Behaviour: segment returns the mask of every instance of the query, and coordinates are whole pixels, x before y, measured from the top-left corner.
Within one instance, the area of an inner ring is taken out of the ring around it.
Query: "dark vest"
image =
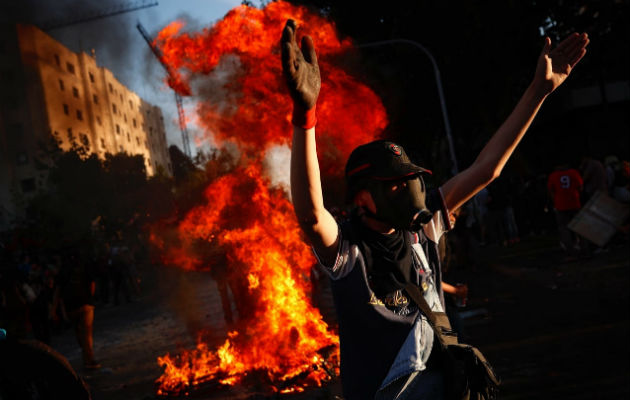
[[[360,254],[350,274],[340,279],[331,281],[332,290],[339,323],[341,375],[344,397],[348,400],[364,400],[373,399],[409,333],[419,312],[417,311],[407,316],[400,316],[387,309],[382,305],[375,304],[373,293],[370,289],[364,259]],[[419,242],[423,248],[434,274],[437,290],[444,305],[441,284],[441,274],[437,244],[427,239],[423,231],[418,231]],[[351,245],[358,245],[355,232],[356,226],[349,221],[341,226],[342,240],[348,240]]]

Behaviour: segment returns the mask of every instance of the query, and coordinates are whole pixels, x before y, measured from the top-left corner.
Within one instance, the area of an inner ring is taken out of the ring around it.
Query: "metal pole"
[[[356,45],[356,47],[362,48],[367,47],[374,47],[392,44],[409,44],[421,50],[430,60],[433,68],[438,91],[447,140],[452,163],[452,175],[458,174],[459,170],[452,137],[451,132],[450,124],[447,112],[445,99],[442,85],[440,72],[434,57],[424,46],[417,42],[407,39],[392,39],[390,40],[379,41]]]

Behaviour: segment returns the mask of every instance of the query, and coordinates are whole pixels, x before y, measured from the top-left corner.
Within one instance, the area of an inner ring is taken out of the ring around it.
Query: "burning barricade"
[[[219,347],[213,349],[201,340],[196,347],[176,355],[166,354],[157,360],[165,370],[157,382],[161,396],[188,394],[200,385],[210,381],[220,385],[246,385],[254,379],[273,392],[294,392],[321,385],[338,374],[339,340],[334,330],[325,323],[318,309],[311,305],[309,274],[315,260],[299,229],[287,191],[289,166],[288,147],[292,128],[290,123],[291,105],[286,96],[279,56],[279,41],[285,21],[291,17],[310,29],[308,33],[317,41],[323,86],[318,106],[320,155],[323,176],[340,170],[351,149],[377,137],[386,125],[387,119],[383,104],[373,92],[335,64],[333,59],[353,46],[348,40],[340,40],[332,23],[304,8],[274,1],[262,9],[244,6],[235,8],[213,26],[200,32],[184,32],[184,23],[173,23],[160,32],[155,42],[162,52],[165,61],[177,75],[168,80],[173,88],[196,103],[195,121],[204,133],[202,139],[219,146],[230,144],[240,152],[240,163],[231,172],[211,182],[204,192],[205,200],[181,218],[177,225],[178,247],[163,246],[159,232],[153,232],[154,242],[162,247],[163,258],[183,268],[213,269],[213,263],[225,262],[231,276],[246,285],[247,314]],[[221,257],[206,259],[202,266],[189,251],[200,240],[222,253]],[[273,152],[281,157],[268,157]]]

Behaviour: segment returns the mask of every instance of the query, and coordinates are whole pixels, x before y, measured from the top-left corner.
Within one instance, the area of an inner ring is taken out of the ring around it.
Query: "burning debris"
[[[325,78],[318,107],[318,131],[323,175],[340,170],[351,149],[362,143],[372,140],[383,130],[387,121],[383,105],[373,92],[334,64],[333,57],[352,48],[349,40],[339,40],[332,23],[306,9],[281,2],[273,2],[263,9],[241,6],[234,9],[215,25],[197,33],[181,33],[182,23],[173,23],[160,32],[155,42],[175,75],[168,83],[183,95],[191,94],[196,103],[197,121],[207,134],[205,139],[220,145],[236,145],[242,156],[240,166],[210,184],[205,191],[205,204],[192,209],[179,223],[177,231],[179,246],[163,248],[165,258],[175,264],[187,269],[210,269],[225,261],[231,279],[239,281],[245,289],[237,293],[248,314],[239,316],[247,320],[229,333],[222,345],[213,350],[200,341],[196,348],[177,355],[168,354],[158,359],[165,372],[157,381],[159,395],[182,395],[207,382],[223,385],[247,384],[253,380],[263,384],[272,392],[287,393],[303,391],[305,387],[320,386],[338,373],[339,343],[337,335],[327,325],[309,299],[310,285],[309,274],[315,260],[308,246],[304,243],[287,194],[285,182],[289,166],[283,151],[290,142],[291,126],[290,122],[291,106],[284,85],[279,56],[279,41],[285,21],[291,17],[311,29],[309,33],[318,44],[320,67]],[[191,250],[201,242],[219,256],[200,259]],[[221,97],[200,84],[205,78],[215,85],[222,80]],[[161,241],[159,232],[154,232],[155,242]],[[225,68],[231,65],[235,69],[226,74]]]

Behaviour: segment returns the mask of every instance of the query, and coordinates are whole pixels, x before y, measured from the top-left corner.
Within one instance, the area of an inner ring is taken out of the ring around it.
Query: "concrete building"
[[[98,66],[93,55],[75,53],[34,26],[17,24],[0,26],[0,227],[5,226],[24,200],[46,184],[47,166],[42,145],[54,137],[64,151],[78,145],[102,158],[108,153],[124,152],[144,156],[147,175],[154,175],[160,168],[171,176],[172,170],[167,147],[163,118],[160,108],[149,104],[119,82],[108,69]]]

